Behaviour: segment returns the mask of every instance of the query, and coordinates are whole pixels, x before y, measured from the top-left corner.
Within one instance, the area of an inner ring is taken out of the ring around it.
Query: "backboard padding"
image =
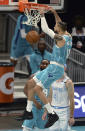
[[[45,4],[49,6],[51,6],[56,10],[63,10],[64,8],[64,4],[65,4],[64,0],[27,0],[30,2],[41,4]],[[18,1],[20,0],[0,0],[0,11],[5,11],[18,10]]]

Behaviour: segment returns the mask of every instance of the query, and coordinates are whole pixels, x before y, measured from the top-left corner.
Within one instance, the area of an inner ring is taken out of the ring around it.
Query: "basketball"
[[[37,31],[33,30],[32,30],[28,32],[26,36],[26,40],[31,44],[35,44],[39,41],[40,37],[40,36]]]

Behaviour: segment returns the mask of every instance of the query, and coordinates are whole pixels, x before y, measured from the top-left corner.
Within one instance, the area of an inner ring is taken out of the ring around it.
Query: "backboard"
[[[29,2],[31,2],[41,4],[45,4],[52,7],[56,10],[61,10],[61,12],[64,8],[65,0],[29,0]],[[0,11],[9,11],[18,10],[18,1],[20,0],[0,0]]]
[[[9,11],[18,10],[18,0],[0,0],[0,11]]]
[[[37,3],[41,4],[45,4],[52,7],[56,10],[63,10],[64,8],[64,0],[37,0]]]

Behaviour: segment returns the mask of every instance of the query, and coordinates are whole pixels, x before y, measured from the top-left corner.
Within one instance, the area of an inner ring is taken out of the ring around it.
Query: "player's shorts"
[[[52,126],[49,128],[48,127],[49,131],[71,131],[71,127],[70,127],[68,122],[69,118],[69,116],[70,112],[69,107],[68,108],[64,108],[58,109],[54,108],[54,110],[57,114],[59,116],[59,120]]]
[[[48,67],[42,71],[41,71],[34,76],[33,78],[37,84],[38,85],[42,87],[43,88],[47,88],[48,90],[48,86],[49,88],[51,84],[56,80],[60,79],[64,74],[64,67],[61,67],[54,64],[50,64],[49,66],[48,64]]]
[[[42,120],[42,116],[44,112],[44,109],[38,110],[34,105],[32,110],[33,112],[33,119],[29,120],[24,120],[22,127],[23,126],[24,126],[28,128],[34,129],[34,127],[36,127],[40,129],[44,129],[45,123],[46,125],[46,120]]]
[[[34,52],[32,47],[31,46],[30,44],[29,46],[29,42],[28,44],[26,40],[21,40],[20,44],[16,44],[18,45],[16,47],[12,46],[11,49],[11,51],[10,58],[14,59],[18,59],[18,58],[23,56],[30,55]],[[24,44],[21,43],[22,41],[23,43]]]

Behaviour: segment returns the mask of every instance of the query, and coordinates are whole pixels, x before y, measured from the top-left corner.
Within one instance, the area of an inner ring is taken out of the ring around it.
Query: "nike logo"
[[[53,75],[52,74],[48,74],[48,77],[53,77]]]

